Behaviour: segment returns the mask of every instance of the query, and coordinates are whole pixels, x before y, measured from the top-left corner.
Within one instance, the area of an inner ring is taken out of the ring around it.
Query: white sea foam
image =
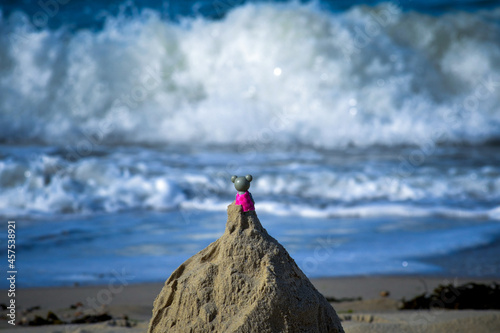
[[[0,213],[5,214],[114,212],[133,209],[160,210],[178,209],[183,210],[224,211],[228,203],[234,200],[235,191],[229,181],[230,175],[224,168],[224,161],[235,161],[243,156],[236,153],[213,153],[218,159],[211,159],[202,154],[185,154],[177,156],[173,153],[142,148],[136,151],[126,148],[99,156],[94,156],[72,161],[65,159],[63,154],[40,153],[36,155],[28,154],[21,149],[16,156],[0,161]],[[397,160],[382,168],[377,168],[370,159],[379,164],[383,157],[344,159],[344,161],[318,163],[309,159],[310,155],[305,152],[306,160],[298,160],[299,154],[289,154],[286,160],[280,153],[266,161],[254,161],[249,167],[256,172],[251,190],[257,201],[256,206],[259,212],[288,216],[300,216],[311,218],[396,216],[401,217],[422,217],[437,216],[453,218],[484,219],[500,219],[496,203],[500,202],[500,167],[496,165],[482,167],[458,166],[444,169],[430,160],[425,167],[418,168],[410,175],[402,176],[396,167]],[[487,163],[486,159],[475,163]],[[455,165],[459,162],[448,159]]]
[[[140,208],[161,210],[177,208],[179,204],[186,199],[184,194],[174,179],[150,174],[151,170],[135,171],[130,166],[121,167],[113,162],[107,163],[91,159],[87,159],[75,164],[67,164],[60,158],[48,158],[44,156],[34,161],[15,163],[0,161],[0,180],[9,179],[2,186],[0,209],[4,214],[48,213],[89,213],[102,211],[113,212],[128,209]]]
[[[403,12],[393,5],[385,4],[375,8],[355,7],[346,12],[334,13],[319,10],[312,5],[286,4],[246,4],[233,10],[223,19],[216,21],[200,18],[187,20],[181,24],[162,21],[158,13],[147,9],[134,18],[108,18],[102,30],[34,30],[25,14],[17,13],[0,22],[0,139],[9,142],[46,142],[57,145],[73,144],[83,151],[93,144],[110,143],[133,144],[152,143],[161,144],[191,143],[242,144],[245,149],[274,143],[328,147],[413,144],[432,145],[436,142],[480,142],[499,138],[500,129],[500,48],[499,9],[486,13],[454,12],[437,17],[411,12]]]

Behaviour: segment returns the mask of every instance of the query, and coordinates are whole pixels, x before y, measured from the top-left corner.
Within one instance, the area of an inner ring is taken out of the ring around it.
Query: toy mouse
[[[250,182],[252,181],[253,177],[249,175],[239,177],[235,175],[231,177],[231,181],[234,183],[235,188],[238,192],[236,195],[235,205],[241,205],[243,209],[243,212],[251,211],[255,211],[254,204],[255,203],[251,194],[248,190],[250,186]]]

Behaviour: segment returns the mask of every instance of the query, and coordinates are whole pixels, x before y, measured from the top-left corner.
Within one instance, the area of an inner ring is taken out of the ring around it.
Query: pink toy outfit
[[[243,194],[236,193],[236,197],[235,204],[237,205],[241,205],[243,209],[243,212],[250,211],[254,211],[255,209],[253,200],[251,194],[247,191]]]

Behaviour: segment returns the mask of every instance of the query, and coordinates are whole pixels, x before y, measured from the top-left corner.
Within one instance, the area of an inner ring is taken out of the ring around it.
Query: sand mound
[[[219,239],[189,259],[173,272],[155,301],[149,332],[333,332],[344,332],[334,309],[316,289],[285,250],[262,226],[254,211],[243,213],[240,206],[232,204],[228,208],[228,219],[225,232]]]

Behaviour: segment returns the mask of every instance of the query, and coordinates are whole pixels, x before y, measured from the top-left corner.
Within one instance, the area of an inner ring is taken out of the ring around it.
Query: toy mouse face
[[[234,184],[236,190],[240,192],[246,192],[250,187],[250,182],[252,181],[253,177],[250,175],[246,175],[245,177],[241,176],[239,177],[235,175],[231,177],[231,180]]]

